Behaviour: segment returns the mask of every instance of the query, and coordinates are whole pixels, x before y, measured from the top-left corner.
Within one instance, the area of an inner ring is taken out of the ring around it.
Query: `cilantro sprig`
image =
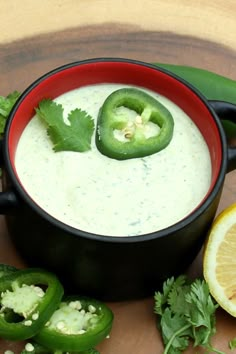
[[[65,123],[63,116],[63,106],[50,99],[43,99],[39,104],[36,110],[37,115],[46,123],[47,127],[47,132],[53,144],[53,148],[55,152],[62,151],[66,151],[83,152],[87,151],[91,149],[91,140],[94,130],[94,120],[87,112],[82,110],[78,108],[71,111],[67,118],[69,124]]]
[[[93,118],[85,111],[78,108],[71,111],[67,118],[68,124],[64,122],[63,113],[64,110],[62,105],[55,102],[50,99],[43,99],[35,110],[38,115],[47,125],[47,132],[53,144],[54,151],[67,151],[84,152],[91,149],[91,140],[95,128]],[[6,122],[13,107],[20,95],[19,91],[14,91],[5,97],[0,95],[0,137],[4,133]]]
[[[216,323],[215,313],[218,305],[211,296],[209,290],[207,283],[203,280],[197,279],[191,283],[186,276],[182,275],[176,278],[173,277],[168,279],[163,285],[163,290],[155,293],[154,298],[155,302],[154,307],[154,311],[158,316],[158,326],[162,335],[163,341],[165,347],[164,354],[178,354],[183,352],[189,345],[191,340],[194,346],[202,346],[210,353],[225,354],[211,346],[211,337],[216,333],[215,321]]]
[[[236,338],[233,338],[233,339],[229,341],[229,348],[232,350],[236,349]]]
[[[20,95],[21,94],[17,91],[15,91],[5,96],[7,97],[1,96],[0,97],[0,136],[2,136],[3,135],[7,119],[13,107]]]

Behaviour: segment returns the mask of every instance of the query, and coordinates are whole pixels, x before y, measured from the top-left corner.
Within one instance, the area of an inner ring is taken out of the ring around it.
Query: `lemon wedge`
[[[208,236],[205,247],[203,261],[203,273],[211,294],[222,308],[236,318],[236,203],[227,208],[216,217]]]

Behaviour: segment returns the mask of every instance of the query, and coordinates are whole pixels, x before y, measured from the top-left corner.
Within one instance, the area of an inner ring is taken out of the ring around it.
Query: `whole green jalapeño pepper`
[[[98,117],[96,133],[96,144],[99,151],[103,154],[111,158],[122,160],[147,156],[158,152],[166,147],[170,142],[173,136],[174,122],[172,115],[167,108],[150,95],[142,90],[130,87],[131,88],[122,88],[115,91],[109,95],[100,109]]]
[[[20,270],[14,271],[8,275],[3,276],[0,280],[0,337],[10,340],[24,340],[33,337],[48,320],[59,304],[64,293],[62,285],[55,275],[41,269],[29,269]]]
[[[94,347],[110,334],[113,321],[113,314],[109,307],[105,304],[97,300],[84,297],[72,296],[65,298],[46,324],[34,338],[37,343],[51,350],[65,352],[82,352],[91,350],[93,352],[92,348]]]

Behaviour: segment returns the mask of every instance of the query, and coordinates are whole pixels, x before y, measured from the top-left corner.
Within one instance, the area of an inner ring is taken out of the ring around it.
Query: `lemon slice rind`
[[[205,245],[203,261],[203,274],[205,279],[208,284],[209,288],[211,294],[222,308],[236,318],[236,203],[235,203],[220,213],[213,223],[212,227]]]

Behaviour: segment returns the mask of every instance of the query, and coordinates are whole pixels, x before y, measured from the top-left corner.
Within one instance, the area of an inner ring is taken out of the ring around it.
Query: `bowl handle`
[[[0,215],[6,214],[11,210],[19,205],[19,201],[14,191],[8,190],[10,191],[0,192]]]
[[[6,190],[8,191],[0,192],[0,215],[6,214],[11,210],[19,205],[19,201],[17,197],[17,196],[13,190]],[[0,166],[1,168],[4,164],[2,145],[2,139],[0,139]],[[1,173],[2,175],[2,170]]]
[[[233,104],[228,102],[223,101],[209,100],[209,102],[211,106],[221,120],[229,144],[231,140],[234,144],[234,146],[232,146],[228,145],[228,157],[227,172],[229,172],[235,169],[236,169],[236,148],[235,144],[236,140],[236,105]]]

